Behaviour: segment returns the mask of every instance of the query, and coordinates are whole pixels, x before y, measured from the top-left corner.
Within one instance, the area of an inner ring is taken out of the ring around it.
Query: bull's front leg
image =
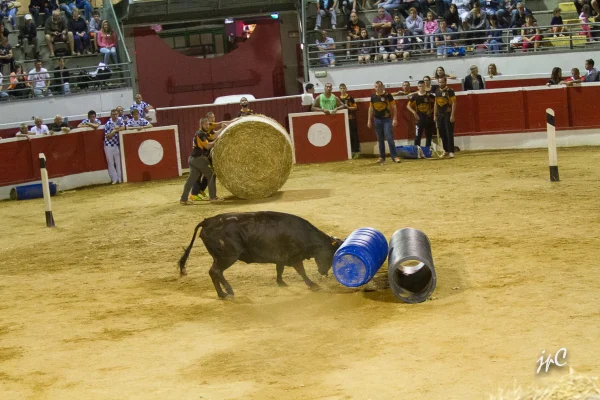
[[[294,267],[294,268],[297,272],[302,278],[309,288],[315,290],[319,289],[319,285],[318,285],[309,279],[306,274],[305,271],[302,260],[300,262],[292,266]]]
[[[282,264],[278,263],[277,265],[276,263],[277,279],[277,284],[281,287],[287,287],[288,285],[283,281],[282,276],[285,266],[286,265]]]

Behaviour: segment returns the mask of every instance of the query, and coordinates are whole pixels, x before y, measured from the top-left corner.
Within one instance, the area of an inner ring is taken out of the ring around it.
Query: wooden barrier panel
[[[29,181],[34,179],[34,169],[30,159],[32,159],[30,142],[25,138],[13,138],[15,139],[4,140],[0,142],[0,186],[4,186]],[[37,166],[39,172],[39,160]]]

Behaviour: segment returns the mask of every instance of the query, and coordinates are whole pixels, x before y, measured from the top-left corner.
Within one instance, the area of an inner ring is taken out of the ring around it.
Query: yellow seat
[[[564,37],[548,37],[547,40],[548,44],[554,47],[570,47],[570,38],[566,36]],[[585,45],[587,41],[586,36],[573,35],[572,38],[573,44],[574,46]]]
[[[565,3],[559,3],[558,7],[559,7],[562,12],[575,12],[577,11],[575,6],[573,2],[567,2]]]

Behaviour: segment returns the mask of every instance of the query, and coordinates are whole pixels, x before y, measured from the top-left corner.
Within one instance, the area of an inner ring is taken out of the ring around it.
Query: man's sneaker
[[[448,154],[449,159],[450,158],[454,158],[454,152],[453,154],[452,152]]]
[[[203,192],[201,192],[197,195],[190,195],[189,198],[190,200],[195,201],[208,201],[209,199],[207,195]]]

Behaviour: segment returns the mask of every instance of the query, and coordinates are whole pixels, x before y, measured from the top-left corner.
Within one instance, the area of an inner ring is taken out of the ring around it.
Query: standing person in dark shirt
[[[408,99],[407,109],[414,115],[417,122],[417,127],[414,145],[419,146],[424,132],[426,135],[426,147],[431,147],[433,132],[435,129],[435,124],[433,118],[433,112],[435,101],[435,96],[431,93],[425,91],[425,86],[424,81],[418,81],[418,92],[411,94]]]
[[[339,88],[341,93],[339,97],[340,101],[345,105],[348,111],[348,118],[350,134],[351,149],[352,153],[352,158],[358,158],[360,155],[360,147],[358,137],[356,119],[356,115],[357,105],[353,97],[347,93],[347,87],[344,83],[340,83]]]
[[[191,189],[194,184],[198,179],[202,175],[206,177],[208,181],[208,188],[210,201],[220,201],[216,194],[216,183],[213,172],[211,163],[209,159],[210,149],[214,146],[214,142],[209,142],[208,136],[210,127],[208,118],[205,117],[200,120],[200,128],[196,133],[193,140],[193,148],[190,156],[188,160],[190,169],[190,173],[184,187],[180,202],[183,205],[189,205],[194,203],[187,199]],[[218,136],[217,132],[214,137]]]
[[[435,93],[434,120],[436,122],[443,144],[445,152],[448,154],[449,158],[454,158],[454,128],[456,104],[456,97],[454,91],[446,85],[446,77],[439,78],[439,86]]]
[[[253,115],[254,111],[249,108],[249,103],[247,99],[248,98],[242,97],[240,101],[240,104],[241,108],[237,116],[238,118],[244,116]]]
[[[374,125],[379,146],[379,156],[378,163],[383,163],[386,157],[385,148],[385,142],[387,141],[390,151],[390,155],[394,162],[400,163],[401,159],[397,156],[393,134],[393,129],[397,124],[397,111],[394,99],[391,94],[386,92],[383,84],[380,80],[375,83],[376,93],[372,95],[368,114],[368,128],[371,129]]]

